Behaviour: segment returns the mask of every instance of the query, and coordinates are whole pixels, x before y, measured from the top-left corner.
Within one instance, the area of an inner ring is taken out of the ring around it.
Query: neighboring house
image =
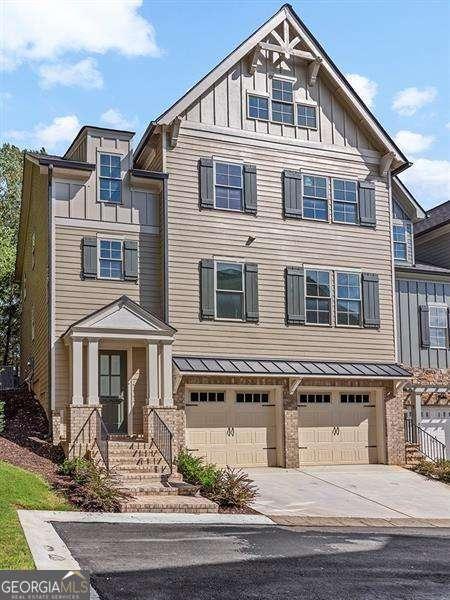
[[[182,445],[218,464],[296,467],[300,464],[404,463],[403,387],[410,373],[396,364],[392,222],[393,175],[408,166],[407,160],[290,6],[286,5],[148,127],[134,154],[131,150],[132,133],[84,126],[63,157],[26,154],[17,272],[23,292],[22,369],[52,421],[54,442],[62,441],[67,452],[87,438],[101,440],[99,416],[91,433],[91,415],[101,413],[111,438],[153,440],[168,461],[167,428],[171,431],[174,454]],[[394,221],[409,221],[403,213],[396,212]],[[406,260],[413,246],[407,241]]]

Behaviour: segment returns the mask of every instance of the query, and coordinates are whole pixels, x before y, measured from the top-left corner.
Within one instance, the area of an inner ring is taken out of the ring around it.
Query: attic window
[[[102,153],[100,156],[99,179],[99,200],[105,202],[120,204],[121,202],[121,187],[122,183],[121,178],[121,156],[114,154],[106,154]]]
[[[314,106],[302,104],[297,104],[297,125],[300,127],[310,128],[313,129],[317,129],[317,124],[316,107]]]
[[[248,96],[248,117],[254,119],[269,120],[269,101],[267,97],[260,96],[252,94]]]
[[[293,82],[274,78],[272,82],[272,121],[281,123],[294,124],[293,84]]]

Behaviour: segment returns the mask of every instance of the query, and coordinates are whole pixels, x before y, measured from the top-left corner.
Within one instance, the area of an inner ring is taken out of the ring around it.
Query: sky
[[[278,9],[282,3],[269,0],[183,0],[0,0],[0,139],[27,148],[45,148],[48,153],[64,153],[82,124],[136,130],[136,145],[146,126]],[[402,177],[423,207],[430,208],[450,198],[450,0],[304,0],[291,3],[302,19],[408,157],[414,164]]]

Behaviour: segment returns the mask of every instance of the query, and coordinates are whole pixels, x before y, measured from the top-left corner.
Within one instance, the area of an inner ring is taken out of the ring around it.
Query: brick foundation
[[[91,448],[98,434],[96,423],[96,419],[92,418],[89,424],[85,426],[86,423],[94,408],[97,408],[101,415],[101,405],[95,407],[86,405],[69,405],[66,410],[67,420],[67,437],[66,442],[67,452],[70,458],[74,456],[83,456],[89,448]]]

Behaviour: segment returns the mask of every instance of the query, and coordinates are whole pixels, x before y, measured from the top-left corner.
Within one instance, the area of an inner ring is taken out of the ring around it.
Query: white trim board
[[[55,216],[54,219],[55,224],[60,226],[69,227],[92,229],[105,232],[144,233],[159,235],[159,226],[144,225],[129,223],[112,222],[87,219],[80,219],[65,217]]]

